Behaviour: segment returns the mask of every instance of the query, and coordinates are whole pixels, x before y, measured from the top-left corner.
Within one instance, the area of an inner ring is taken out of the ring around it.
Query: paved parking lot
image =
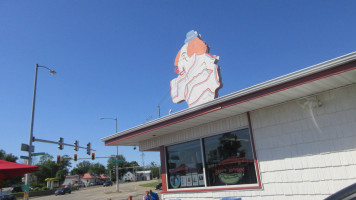
[[[152,182],[156,182],[156,179],[151,181],[147,181],[128,183],[124,183],[119,185],[120,192],[118,194],[115,190],[117,185],[107,187],[99,186],[95,186],[84,188],[77,190],[71,192],[73,193],[63,195],[55,196],[54,194],[50,196],[37,197],[33,197],[30,199],[41,200],[46,200],[50,199],[57,200],[127,200],[130,195],[133,200],[142,200],[142,198],[145,193],[145,191],[151,189],[156,192],[160,195],[161,190],[154,190],[154,188],[148,188],[139,186],[139,185]]]

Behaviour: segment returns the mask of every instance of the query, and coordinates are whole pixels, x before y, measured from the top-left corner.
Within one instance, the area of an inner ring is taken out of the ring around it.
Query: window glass
[[[194,141],[188,142],[167,147],[166,149],[167,157],[168,188],[171,189],[179,188],[200,187],[205,187],[204,178],[202,161],[201,148],[201,144],[199,139]]]
[[[240,130],[222,134],[206,138],[203,141],[204,146],[205,162],[207,185],[210,186],[235,185],[246,184],[253,184],[257,183],[256,173],[254,163],[254,159],[250,137],[249,129],[244,129]]]

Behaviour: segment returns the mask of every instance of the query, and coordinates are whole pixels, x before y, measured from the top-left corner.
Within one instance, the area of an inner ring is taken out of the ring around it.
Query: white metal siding
[[[220,199],[226,197],[240,197],[244,200],[275,199],[323,199],[335,192],[351,184],[356,182],[356,84],[346,87],[332,90],[316,96],[322,102],[322,106],[313,108],[316,125],[309,109],[303,106],[303,99],[261,109],[251,112],[251,118],[254,135],[256,152],[259,163],[261,179],[263,188],[256,190],[235,190],[183,193],[163,194],[164,200],[173,199],[191,200],[204,199]],[[154,145],[172,144],[179,141],[181,142],[234,128],[231,124],[246,125],[247,119],[242,115],[231,117],[206,126],[200,126],[168,136]],[[152,141],[142,144],[147,148],[154,146]]]
[[[152,139],[140,142],[140,151],[159,147],[163,145],[167,146],[170,145],[180,143],[197,139],[211,135],[217,134],[239,129],[240,128],[248,126],[248,122],[246,114],[242,114],[224,119],[215,121],[214,122],[198,126],[181,131],[159,137],[156,137]]]

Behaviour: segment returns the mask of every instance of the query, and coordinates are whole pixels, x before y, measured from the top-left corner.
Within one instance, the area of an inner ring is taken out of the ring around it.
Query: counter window
[[[243,129],[196,140],[166,147],[167,175],[168,189],[188,188],[226,186],[232,186],[253,184],[257,184],[257,177],[254,159],[254,155],[251,140],[249,129]]]
[[[230,132],[210,137],[203,139],[204,147],[204,152],[206,160],[205,164],[207,179],[207,185],[210,186],[235,185],[250,184],[256,184],[257,182],[256,173],[254,163],[254,159],[250,137],[249,128],[236,131]]]
[[[168,183],[169,189],[181,188],[200,187],[205,187],[204,180],[202,160],[201,147],[200,140],[197,140],[189,142],[180,144],[167,147],[167,161]]]

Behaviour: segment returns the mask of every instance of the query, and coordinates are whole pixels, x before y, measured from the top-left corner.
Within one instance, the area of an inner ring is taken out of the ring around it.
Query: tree
[[[91,163],[88,161],[83,161],[79,163],[78,163],[75,168],[74,167],[71,171],[71,175],[77,175],[81,174],[88,173],[91,166]]]
[[[128,162],[127,162],[125,157],[123,155],[119,155],[118,154],[117,159],[115,155],[112,155],[112,157],[108,159],[107,169],[110,174],[110,169],[114,174],[116,173],[115,169],[116,165],[117,164],[112,161],[118,159],[123,161],[118,164],[119,170],[119,176],[121,176],[127,172],[129,171],[133,172],[134,170],[133,170],[134,168],[132,167],[136,167],[135,168],[135,171],[144,169],[142,168],[136,168],[137,167],[139,166],[137,162],[136,161]],[[114,175],[112,176],[112,180],[116,180],[116,176]]]
[[[45,154],[41,156],[39,161],[38,161],[37,165],[41,165],[47,162],[47,161],[51,161],[55,158],[53,156],[47,153],[45,153]]]
[[[158,166],[153,160],[148,167],[149,170],[151,171],[152,175],[153,178],[157,177],[158,179],[160,176],[160,166]]]
[[[71,164],[71,157],[70,157],[67,155],[63,155],[61,159],[61,162],[59,168],[60,170],[64,170],[69,171],[69,167],[70,169],[72,165]]]
[[[106,172],[105,166],[101,164],[98,162],[99,163],[92,164],[89,169],[89,173],[93,173],[98,175],[103,174]]]
[[[36,165],[40,166],[39,167],[39,171],[34,173],[34,174],[37,178],[37,185],[45,183],[45,179],[48,178],[52,178],[57,177],[60,181],[64,181],[66,175],[68,175],[69,169],[71,166],[70,156],[66,155],[61,156],[61,161],[59,167],[54,160],[54,158],[52,155],[45,153],[47,154],[45,154],[41,156],[39,161]]]
[[[37,164],[39,167],[39,171],[35,172],[34,174],[37,178],[37,183],[34,183],[38,185],[38,184],[45,183],[45,179],[48,178],[52,178],[56,177],[56,174],[59,169],[59,166],[54,161],[50,159],[52,157],[53,159],[53,156],[45,156],[42,158],[41,156],[39,163]]]
[[[68,175],[68,170],[58,170],[56,173],[56,179],[57,177],[60,181],[64,181],[66,175]]]

